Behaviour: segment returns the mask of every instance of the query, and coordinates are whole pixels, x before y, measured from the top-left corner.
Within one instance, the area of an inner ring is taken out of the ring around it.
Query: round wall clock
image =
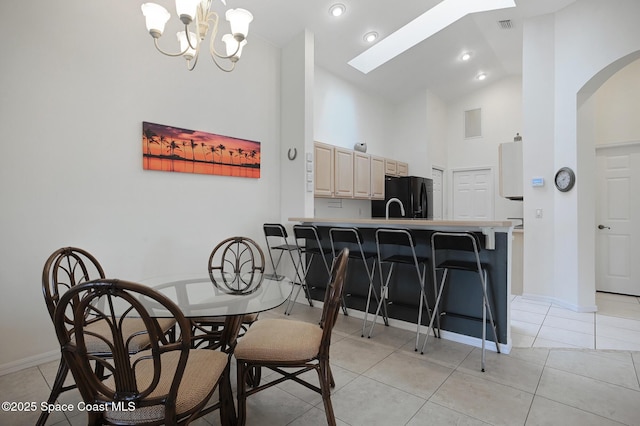
[[[566,192],[572,189],[575,183],[576,177],[575,179],[575,174],[571,168],[567,167],[561,167],[557,172],[555,176],[555,185],[560,192]]]

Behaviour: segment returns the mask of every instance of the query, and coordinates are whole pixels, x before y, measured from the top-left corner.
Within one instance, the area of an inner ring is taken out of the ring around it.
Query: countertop
[[[321,223],[346,223],[360,225],[389,225],[413,227],[465,227],[488,228],[507,228],[511,227],[515,224],[510,220],[501,221],[479,221],[457,220],[438,220],[408,219],[392,218],[388,219],[380,218],[307,218],[293,217],[288,220],[294,222]]]

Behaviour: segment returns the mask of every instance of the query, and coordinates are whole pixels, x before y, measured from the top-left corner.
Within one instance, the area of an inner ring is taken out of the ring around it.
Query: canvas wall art
[[[260,143],[252,141],[198,131],[183,129],[175,127],[147,122],[143,122],[142,142],[143,158],[143,169],[151,170],[257,178],[260,178]]]

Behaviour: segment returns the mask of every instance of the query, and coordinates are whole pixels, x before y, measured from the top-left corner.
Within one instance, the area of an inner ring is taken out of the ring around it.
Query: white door
[[[486,168],[481,169],[457,170],[453,172],[453,199],[452,211],[454,220],[493,220],[494,189],[492,169]]]
[[[433,192],[433,220],[443,220],[443,207],[444,203],[443,194],[443,175],[444,173],[442,169],[432,168]]]
[[[596,249],[596,289],[602,291],[640,296],[640,262],[637,254],[640,246],[640,144],[598,149],[596,154],[597,164]]]

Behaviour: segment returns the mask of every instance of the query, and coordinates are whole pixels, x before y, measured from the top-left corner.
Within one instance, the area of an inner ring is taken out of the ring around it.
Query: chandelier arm
[[[219,16],[214,12],[209,12],[206,17],[207,21],[212,21],[213,27],[210,36],[210,46],[209,50],[212,57],[220,69],[228,72],[234,69],[232,68],[228,71],[220,67],[220,65],[215,61],[215,57],[222,59],[230,59],[234,57],[239,51],[241,46],[239,41],[235,51],[233,54],[226,56],[221,54],[216,51],[215,46],[215,39],[217,35],[218,31]]]
[[[218,63],[218,61],[214,55],[211,55],[213,61],[217,67],[221,70],[225,72],[230,72],[234,70],[236,62],[234,61],[231,62],[231,67],[228,69],[225,68]]]
[[[187,46],[184,51],[177,53],[172,53],[164,51],[159,45],[158,40],[158,38],[154,38],[154,43],[157,50],[161,53],[167,56],[174,57],[176,57],[184,55],[189,49]]]
[[[193,71],[195,67],[197,64],[198,59],[198,55],[196,54],[192,60],[187,60],[187,67],[188,71]],[[193,62],[193,65],[191,65],[191,62]]]

